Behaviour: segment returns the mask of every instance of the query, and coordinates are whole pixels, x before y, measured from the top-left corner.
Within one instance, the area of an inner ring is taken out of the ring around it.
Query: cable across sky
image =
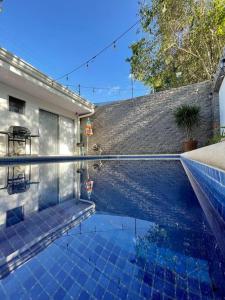
[[[90,58],[79,65],[70,71],[59,77],[54,80],[54,81],[58,81],[64,78],[66,78],[68,81],[68,76],[85,66],[88,67],[91,62],[92,62],[99,56],[104,52],[110,48],[113,47],[115,48],[116,47],[116,43],[121,39],[130,31],[140,23],[141,19],[139,19],[131,26],[126,30],[110,43],[107,45],[102,49]]]

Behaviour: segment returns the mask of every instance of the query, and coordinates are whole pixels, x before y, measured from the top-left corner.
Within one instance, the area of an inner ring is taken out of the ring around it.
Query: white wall
[[[39,110],[40,108],[74,120],[74,124],[75,140],[75,150],[74,154],[78,154],[76,144],[79,140],[78,123],[78,118],[76,117],[74,112],[61,109],[61,108],[46,102],[44,99],[38,99],[34,97],[19,90],[15,89],[0,82],[0,131],[7,131],[10,125],[24,126],[30,129],[33,134],[37,134],[39,127]],[[9,111],[9,106],[8,101],[9,95],[20,99],[26,101],[25,114],[20,114]],[[0,135],[0,156],[3,156],[7,154],[7,139],[5,135]],[[39,154],[39,138],[33,138],[32,143],[32,154]],[[67,155],[69,154],[66,147],[62,145],[63,146],[58,147],[61,149],[59,154],[63,155]],[[63,133],[61,129],[61,136],[58,142],[63,144],[63,138],[62,140]]]
[[[219,94],[219,98],[220,114],[220,127],[225,126],[225,76],[222,83],[222,84],[220,88]]]

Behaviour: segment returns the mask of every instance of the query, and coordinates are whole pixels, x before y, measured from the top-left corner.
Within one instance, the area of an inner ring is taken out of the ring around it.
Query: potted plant
[[[183,150],[184,152],[193,150],[197,148],[197,141],[193,139],[193,131],[194,127],[198,124],[200,115],[200,109],[198,106],[194,105],[185,105],[185,104],[180,106],[175,110],[174,114],[176,123],[178,127],[185,129],[186,136],[186,140],[183,144]]]

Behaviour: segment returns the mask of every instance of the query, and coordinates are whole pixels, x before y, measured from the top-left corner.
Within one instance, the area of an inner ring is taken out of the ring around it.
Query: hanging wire
[[[124,36],[141,22],[141,19],[139,19],[131,26],[125,31],[121,34],[109,44],[102,49],[92,57],[79,65],[70,71],[59,77],[54,80],[55,81],[61,80],[62,79],[71,74],[75,72],[81,68],[85,66],[88,67],[90,62],[92,62],[100,55],[107,50],[113,46],[115,48],[117,42],[124,37]]]
[[[125,88],[109,87],[103,87],[89,86],[85,86],[78,84],[79,85],[75,85],[69,84],[71,85],[65,85],[68,87],[75,87],[77,88],[78,86],[78,90],[83,89],[89,89],[95,92],[95,91],[100,90],[109,90],[117,92],[122,91],[129,91],[132,89],[130,88]],[[140,88],[134,88],[135,91],[141,91],[146,92],[148,91],[147,87],[146,89]]]

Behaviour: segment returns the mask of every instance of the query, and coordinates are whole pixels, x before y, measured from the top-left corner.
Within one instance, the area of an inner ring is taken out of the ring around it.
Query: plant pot
[[[197,149],[197,144],[199,143],[195,140],[188,140],[190,141],[185,141],[183,144],[183,152],[186,152],[191,151]]]

